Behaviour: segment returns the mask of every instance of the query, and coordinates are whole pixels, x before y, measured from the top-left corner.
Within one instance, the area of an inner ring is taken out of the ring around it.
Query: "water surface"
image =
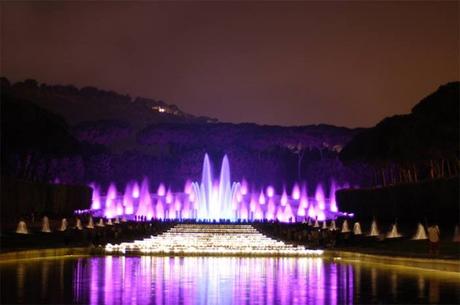
[[[0,264],[1,294],[2,303],[117,304],[191,304],[233,304],[237,305],[268,304],[321,304],[418,303],[460,303],[460,277],[447,276],[439,272],[427,272],[385,267],[374,265],[341,263],[317,258],[242,258],[220,257],[117,257],[108,256],[104,257],[65,259],[51,259]]]

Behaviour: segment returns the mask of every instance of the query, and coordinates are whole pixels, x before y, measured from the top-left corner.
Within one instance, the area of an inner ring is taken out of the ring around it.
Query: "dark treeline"
[[[211,119],[194,117],[180,111],[177,107],[153,99],[135,98],[90,87],[80,89],[69,86],[39,84],[35,79],[11,84],[4,77],[1,81],[2,87],[2,163],[4,175],[35,181],[59,181],[63,183],[82,183],[97,182],[105,187],[111,182],[115,182],[120,191],[127,181],[148,176],[153,189],[161,182],[169,183],[173,189],[180,190],[186,178],[200,179],[203,156],[206,151],[210,154],[217,171],[224,154],[229,154],[233,180],[245,178],[257,187],[272,183],[279,189],[285,184],[289,189],[294,181],[305,180],[313,190],[318,181],[328,185],[333,178],[340,184],[366,185],[369,180],[367,165],[358,163],[344,166],[338,158],[339,151],[359,130],[324,125],[292,127],[264,126],[253,124],[223,124]],[[154,107],[163,107],[163,113]]]
[[[459,172],[459,110],[460,99],[459,90],[460,82],[452,82],[440,87],[437,91],[430,95],[414,106],[410,114],[393,116],[385,119],[372,128],[364,130],[350,141],[345,147],[340,155],[341,160],[346,161],[365,162],[372,165],[374,171],[372,184],[383,186],[405,183],[416,183],[420,181],[443,178],[447,178],[457,176]]]
[[[460,210],[459,177],[454,178],[430,180],[423,182],[407,184],[401,184],[374,189],[339,190],[336,194],[341,208],[346,211],[353,211],[356,215],[355,219],[362,221],[367,221],[374,218],[384,222],[390,223],[397,221],[404,224],[409,223],[414,224],[418,222],[425,224],[432,222],[440,224],[450,224],[451,227],[460,221]]]

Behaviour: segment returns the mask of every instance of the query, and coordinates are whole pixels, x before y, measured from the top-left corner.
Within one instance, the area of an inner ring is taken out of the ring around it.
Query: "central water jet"
[[[237,214],[233,204],[236,199],[236,195],[240,188],[240,184],[236,182],[231,182],[230,166],[227,155],[224,155],[221,166],[219,181],[214,181],[211,164],[208,154],[205,154],[202,171],[202,179],[200,184],[197,182],[192,183],[192,191],[198,207],[197,218],[201,219],[218,220],[223,219],[236,220]]]

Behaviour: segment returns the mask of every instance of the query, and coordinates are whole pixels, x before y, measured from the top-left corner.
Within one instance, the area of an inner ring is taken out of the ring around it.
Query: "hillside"
[[[348,161],[368,162],[380,170],[380,179],[382,184],[401,182],[415,182],[419,180],[453,176],[458,175],[459,144],[460,82],[453,82],[442,86],[436,91],[423,99],[413,107],[410,114],[393,116],[384,119],[374,127],[364,130],[353,138],[344,148],[340,155],[341,160]]]
[[[290,127],[221,123],[209,118],[191,116],[172,105],[151,99],[135,98],[89,87],[79,89],[69,86],[39,84],[33,80],[9,84],[8,79],[2,79],[2,99],[11,101],[22,100],[61,117],[61,121],[66,121],[66,131],[79,142],[78,148],[65,155],[49,154],[34,158],[35,179],[42,180],[58,179],[63,182],[75,182],[86,183],[92,181],[104,184],[114,181],[121,185],[130,180],[149,176],[153,185],[162,181],[181,187],[186,178],[199,179],[203,154],[208,152],[217,165],[225,153],[229,155],[234,180],[245,178],[259,185],[273,183],[279,187],[285,184],[289,186],[296,180],[307,180],[313,188],[319,181],[329,185],[331,178],[340,183],[365,184],[367,180],[363,171],[352,167],[344,168],[337,159],[338,154],[344,146],[360,130],[326,125],[317,125]],[[9,160],[12,175],[20,175],[20,167]],[[8,151],[8,160],[18,158],[19,151]],[[28,118],[19,118],[16,123],[28,127]],[[26,147],[29,143],[26,138],[17,137]],[[5,108],[7,116],[9,110]]]
[[[70,125],[75,125],[82,122],[88,121],[111,120],[124,121],[133,126],[140,127],[147,124],[160,123],[193,123],[214,122],[217,120],[207,117],[197,117],[184,112],[174,105],[167,104],[164,101],[141,97],[132,98],[131,96],[117,93],[113,91],[102,90],[94,87],[88,87],[78,88],[72,85],[56,85],[40,84],[37,80],[29,79],[24,81],[11,84],[6,78],[2,78],[2,84],[3,90],[7,91],[10,95],[20,98],[32,100],[41,107],[48,109],[64,117]]]

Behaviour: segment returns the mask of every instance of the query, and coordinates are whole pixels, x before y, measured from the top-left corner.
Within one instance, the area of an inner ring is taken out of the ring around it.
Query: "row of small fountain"
[[[350,233],[357,236],[364,235],[371,237],[375,237],[396,238],[403,237],[399,232],[397,224],[393,224],[390,230],[385,234],[381,234],[376,221],[372,221],[369,233],[368,234],[364,234],[359,221],[354,223],[351,230],[347,219],[343,220],[340,230],[337,226],[335,220],[331,220],[328,225],[326,220],[321,222],[317,219],[313,222],[311,218],[306,222],[306,225],[320,230],[338,231],[345,234]],[[113,222],[111,218],[105,222],[103,218],[100,218],[96,223],[90,215],[87,225],[83,226],[81,220],[77,217],[74,228],[72,229],[81,230],[85,227],[87,229],[93,229],[97,227],[102,227],[116,225],[128,221],[124,217],[120,220],[117,216]],[[419,223],[415,234],[412,239],[415,240],[422,240],[427,239],[427,235],[425,227],[420,223]],[[51,233],[51,230],[48,217],[44,216],[42,220],[41,232],[46,233]],[[19,221],[17,228],[16,233],[21,234],[29,234],[25,221]],[[62,218],[58,231],[63,232],[71,229],[66,218]],[[454,237],[458,239],[460,232],[458,232],[458,227],[456,227]]]
[[[94,222],[93,218],[89,215],[88,223],[84,226],[80,218],[76,217],[75,225],[71,227],[68,222],[67,218],[62,218],[61,222],[58,229],[59,232],[64,232],[71,229],[82,230],[85,228],[88,229],[93,229],[96,227],[102,227],[114,225],[122,223],[127,221],[124,217],[121,221],[117,216],[113,222],[110,218],[106,223],[103,218],[99,218],[98,222]],[[17,226],[16,233],[21,234],[29,234],[29,230],[28,230],[26,222],[24,220],[20,220]],[[49,221],[48,217],[44,216],[42,220],[41,231],[43,233],[50,233],[52,232]]]
[[[308,217],[322,221],[352,214],[339,212],[335,198],[335,191],[341,187],[332,182],[330,188],[330,194],[327,198],[321,184],[317,185],[314,196],[308,196],[306,185],[295,184],[289,196],[285,188],[278,195],[272,185],[256,190],[250,190],[248,183],[244,180],[240,182],[231,182],[229,159],[225,155],[222,161],[219,179],[214,179],[210,160],[206,153],[203,164],[201,183],[186,181],[183,192],[173,192],[162,183],[158,187],[156,192],[151,192],[148,181],[145,177],[140,185],[136,180],[126,185],[123,195],[117,191],[115,184],[110,184],[106,193],[102,195],[99,187],[92,183],[93,193],[91,213],[96,216],[109,218],[122,217],[133,219],[140,216],[149,219],[194,219],[214,221],[225,220],[236,221],[277,220],[281,222],[291,222],[302,221]]]

